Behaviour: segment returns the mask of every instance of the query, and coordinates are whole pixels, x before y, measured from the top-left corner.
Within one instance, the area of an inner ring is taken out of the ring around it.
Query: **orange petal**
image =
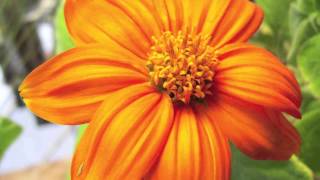
[[[28,107],[32,111],[37,115],[52,122],[62,124],[77,124],[87,122],[92,115],[106,97],[107,93],[132,85],[147,82],[147,72],[141,59],[130,53],[126,50],[112,49],[109,47],[93,45],[79,48],[75,48],[64,53],[49,60],[37,68],[27,76],[20,87],[20,94]]]
[[[235,1],[229,0],[202,0],[198,1],[190,0],[147,0],[137,1],[115,0],[110,0],[111,3],[118,7],[134,21],[142,30],[147,37],[151,37],[153,35],[158,35],[162,32],[169,31],[176,33],[180,30],[190,32],[192,31],[198,33],[202,32],[213,36],[213,46],[220,46],[229,43],[246,41],[257,29],[262,21],[263,15],[262,10],[253,3],[252,3],[247,0],[239,0]],[[239,16],[239,11],[243,12]]]
[[[155,0],[151,1],[145,0],[138,1],[112,0],[107,1],[101,0],[90,1],[86,0],[67,0],[65,10],[67,25],[70,32],[77,44],[100,42],[99,43],[107,43],[115,41],[120,45],[134,52],[141,57],[146,57],[152,42],[151,37],[160,35],[161,32],[170,31],[175,33],[181,30],[189,32],[193,31],[197,33],[202,33],[206,35],[212,35],[212,40],[211,44],[216,47],[220,47],[228,43],[242,42],[247,41],[258,28],[263,20],[263,13],[261,9],[253,3],[247,0],[239,0],[235,1],[229,0],[203,0],[199,1],[189,0],[184,1],[180,0]]]
[[[183,2],[185,15],[184,16],[184,22],[191,28],[195,29],[197,33],[198,32],[201,32],[206,35],[212,35],[214,36],[213,32],[217,27],[219,22],[220,22],[224,15],[228,7],[233,3],[232,0],[204,0],[198,1],[188,0]]]
[[[110,3],[117,7],[131,19],[141,30],[148,40],[152,40],[150,38],[155,35],[161,35],[162,31],[164,30],[162,25],[155,13],[154,7],[150,6],[150,1],[148,0],[149,3],[143,1],[139,1],[117,0],[109,0]]]
[[[203,33],[212,35],[212,39],[211,44],[215,47],[221,47],[226,44],[231,43],[240,42],[244,42],[254,34],[262,22],[263,17],[263,13],[261,9],[255,4],[247,0],[223,0],[225,1],[217,0],[212,0],[208,7],[208,12],[202,30]]]
[[[173,127],[167,143],[157,165],[154,166],[147,179],[159,179],[192,180],[192,179],[196,180],[200,179],[207,180],[228,180],[230,171],[230,158],[228,142],[222,135],[218,129],[204,116],[199,114],[197,118],[191,108],[177,108],[175,112],[175,119]]]
[[[162,32],[169,31],[176,33],[179,31],[194,32],[199,33],[204,25],[209,23],[210,30],[212,30],[212,21],[216,21],[214,22],[217,23],[224,13],[225,9],[227,8],[230,3],[230,0],[221,1],[219,0],[202,0],[198,1],[190,0],[152,0],[154,1],[146,0],[141,0],[145,5],[149,9],[153,16],[157,21],[160,28]],[[211,34],[211,32],[206,31],[207,34]]]
[[[257,31],[263,20],[264,15],[263,11],[259,6],[255,6],[255,10],[254,14],[251,18],[245,25],[246,26],[242,27],[240,31],[235,35],[234,34],[232,35],[233,37],[227,42],[230,43],[245,42]]]
[[[179,0],[175,1],[161,0],[151,0],[153,1],[147,0],[141,0],[146,7],[148,7],[149,10],[153,16],[156,20],[161,32],[169,31],[174,32],[176,32],[172,30],[177,30],[178,28],[178,23],[177,23],[180,19],[175,18],[180,15],[176,14],[180,12],[180,10],[176,8],[180,6],[177,4]],[[180,26],[182,25],[181,23]]]
[[[171,129],[173,120],[173,108],[169,97],[156,93],[154,88],[149,87],[135,86],[137,87],[128,88],[114,93],[111,100],[104,103],[95,115],[79,144],[74,157],[72,165],[72,179],[141,179],[147,172],[161,152]]]
[[[230,175],[231,171],[230,166],[231,160],[231,156],[229,147],[229,143],[219,127],[218,128],[217,123],[213,122],[202,112],[198,111],[197,114],[197,118],[198,122],[201,145],[201,175],[199,179],[208,180],[230,180]]]
[[[224,47],[217,52],[221,55],[218,57],[221,61],[216,71],[214,91],[248,102],[291,114],[292,115],[299,118],[301,115],[299,109],[301,102],[301,94],[299,86],[294,76],[275,56],[263,49],[245,44],[233,44]]]
[[[267,160],[286,160],[290,158],[293,153],[299,152],[301,141],[298,133],[295,129],[280,112],[268,109],[239,101],[229,97],[221,95],[210,100],[207,107],[201,107],[199,111],[204,112],[210,117],[211,121],[216,122],[222,130],[222,132],[243,152],[254,159]]]
[[[127,49],[133,52],[142,58],[146,58],[151,42],[150,37],[146,33],[146,29],[141,27],[136,20],[128,16],[129,14],[123,11],[117,6],[108,1],[102,0],[66,0],[65,11],[66,23],[70,33],[77,45],[92,43],[102,43],[107,44],[115,42]],[[145,27],[152,25],[146,22]],[[148,12],[143,13],[147,14]]]

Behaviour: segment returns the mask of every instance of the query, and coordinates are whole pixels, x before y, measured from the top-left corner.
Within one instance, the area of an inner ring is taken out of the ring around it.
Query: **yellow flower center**
[[[147,66],[149,70],[152,83],[157,86],[161,90],[167,92],[174,102],[183,102],[187,104],[193,100],[200,100],[204,99],[206,95],[212,94],[210,90],[218,61],[214,48],[209,45],[210,36],[206,36],[187,34],[180,32],[176,35],[170,32],[165,32],[159,37],[153,37],[154,44],[151,48],[147,63]]]

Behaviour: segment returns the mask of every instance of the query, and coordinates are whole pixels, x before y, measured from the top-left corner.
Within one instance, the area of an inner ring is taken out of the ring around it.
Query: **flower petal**
[[[81,140],[74,157],[72,165],[72,179],[141,179],[151,167],[158,156],[161,152],[169,134],[173,120],[173,108],[169,97],[157,93],[154,88],[150,88],[136,86],[131,88],[121,90],[110,96],[110,101],[106,101],[97,112]]]
[[[228,180],[230,173],[230,157],[229,146],[226,138],[222,136],[221,132],[204,116],[199,114],[197,118],[192,109],[187,107],[185,108],[177,108],[175,112],[175,122],[168,140],[163,152],[160,157],[158,164],[155,165],[149,174],[147,179],[158,179],[193,180],[203,179],[214,180]]]
[[[231,167],[230,169],[231,163],[231,155],[230,150],[229,143],[227,139],[223,134],[221,130],[217,125],[218,124],[211,121],[203,112],[199,111],[197,113],[197,118],[199,127],[199,131],[201,143],[201,158],[202,156],[201,163],[201,175],[199,179],[208,180],[230,180]]]
[[[217,123],[227,137],[243,152],[254,159],[267,160],[286,160],[290,158],[293,153],[298,153],[301,143],[299,134],[287,119],[279,112],[239,101],[229,97],[222,95],[210,100],[207,107],[202,106],[199,111],[206,113],[212,121]]]
[[[146,0],[138,1],[114,0],[108,0],[114,5],[120,9],[131,18],[134,23],[140,28],[146,37],[156,36],[160,34],[161,32],[170,31],[175,33],[182,30],[189,32],[194,31],[198,33],[202,32],[213,36],[212,43],[215,46],[219,47],[227,43],[240,42],[246,41],[257,29],[261,23],[263,16],[263,12],[259,7],[247,0],[239,0],[235,1],[229,0],[202,0],[198,1],[190,0],[158,0],[150,1]],[[243,12],[239,16],[239,11]]]
[[[145,35],[144,29],[124,12],[116,6],[108,1],[104,0],[67,0],[65,7],[65,14],[67,26],[72,37],[78,45],[92,43],[102,43],[106,44],[115,42],[139,56],[145,59],[151,43],[150,38],[152,38]]]
[[[226,10],[231,3],[232,0],[223,0],[225,1],[217,0],[201,0],[197,1],[191,0],[175,0],[181,2],[182,2],[182,8],[180,8],[183,13],[183,30],[187,29],[187,31],[196,31],[194,32],[198,33],[202,32],[205,35],[212,35],[213,30],[217,25],[220,20],[223,16]]]
[[[142,60],[137,57],[126,50],[116,49],[111,49],[111,47],[103,46],[94,45],[75,48],[51,59],[40,66],[27,76],[20,87],[20,93],[29,109],[39,116],[54,123],[65,124],[77,124],[87,122],[91,116],[99,106],[101,102],[105,100],[107,93],[135,84],[147,82],[147,71]]]
[[[117,0],[109,0],[110,4],[111,3],[120,9],[132,19],[135,23],[150,40],[152,36],[160,36],[163,32],[167,31],[176,32],[182,29],[183,15],[182,4],[182,0],[152,0],[154,1],[146,0],[137,1]]]
[[[298,118],[301,116],[299,109],[301,102],[301,94],[299,86],[294,76],[275,56],[263,49],[245,44],[231,44],[218,51],[219,55],[220,63],[217,68],[214,83],[214,91],[243,100],[244,101],[259,105],[279,111],[286,112]]]
[[[134,23],[138,26],[147,38],[149,40],[151,40],[151,37],[155,35],[158,36],[164,31],[163,25],[157,15],[155,15],[155,9],[156,8],[149,4],[152,2],[149,0],[145,1],[145,0],[138,1],[118,0],[109,0],[110,3],[117,7],[130,18],[131,18]]]
[[[259,27],[262,21],[263,17],[263,13],[262,9],[255,4],[247,0],[223,0],[225,1],[217,0],[212,0],[211,3],[206,6],[208,12],[204,21],[202,29],[202,34],[208,34],[212,35],[212,40],[211,42],[212,46],[217,47],[217,48],[229,43],[244,42],[248,40],[256,31]]]

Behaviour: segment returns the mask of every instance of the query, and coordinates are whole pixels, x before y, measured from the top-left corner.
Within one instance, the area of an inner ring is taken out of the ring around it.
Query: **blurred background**
[[[60,126],[47,123],[34,115],[25,108],[18,95],[17,88],[26,75],[45,60],[60,52],[68,49],[73,46],[66,30],[63,14],[63,2],[58,0],[0,0],[0,180],[59,180],[67,179],[69,170],[70,161],[76,142],[78,131],[78,127]],[[259,31],[250,42],[266,48],[275,54],[294,72],[301,86],[304,98],[302,108],[303,120],[289,119],[299,131],[303,141],[300,154],[292,157],[289,161],[276,162],[272,161],[253,161],[234,148],[232,150],[232,180],[320,180],[320,87],[320,0],[255,0],[265,11],[265,20]]]
[[[76,132],[73,127],[59,126],[47,123],[39,118],[36,117],[24,107],[18,95],[17,88],[26,75],[45,60],[49,58],[59,51],[57,43],[57,34],[56,29],[59,29],[55,19],[60,1],[54,0],[0,0],[0,179],[3,180],[36,180],[44,179],[53,180],[66,179],[75,143]],[[62,8],[60,8],[61,19],[63,20]]]

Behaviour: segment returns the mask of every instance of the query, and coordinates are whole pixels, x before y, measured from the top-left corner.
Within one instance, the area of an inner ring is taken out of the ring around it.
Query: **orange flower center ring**
[[[151,82],[162,91],[164,91],[171,97],[173,102],[182,102],[188,104],[192,101],[203,100],[206,95],[212,94],[210,90],[215,73],[215,69],[219,61],[218,60],[214,48],[208,45],[211,38],[211,36],[194,35],[190,34],[185,34],[180,31],[176,36],[170,32],[165,32],[159,37],[152,37],[154,43],[149,54],[147,65],[151,79]]]

